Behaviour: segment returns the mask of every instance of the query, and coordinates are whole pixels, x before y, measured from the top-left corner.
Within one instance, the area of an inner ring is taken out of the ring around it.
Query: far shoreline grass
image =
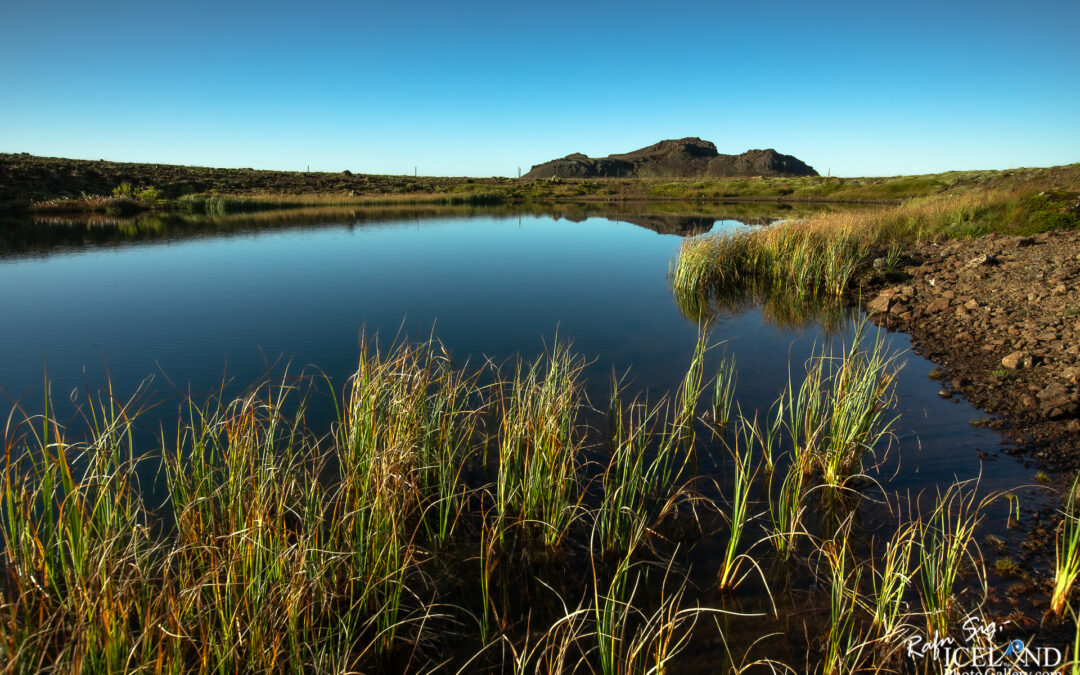
[[[1004,190],[1038,191],[1059,189],[1080,184],[1080,163],[1055,167],[983,171],[959,171],[913,176],[867,177],[587,178],[526,179],[371,175],[351,173],[297,172],[197,167],[48,158],[0,153],[0,210],[27,210],[63,212],[118,210],[182,210],[200,202],[206,208],[227,209],[294,208],[309,205],[467,204],[542,201],[661,201],[897,204],[908,199]],[[132,196],[147,190],[154,200],[113,200],[114,190],[125,182],[133,187]]]

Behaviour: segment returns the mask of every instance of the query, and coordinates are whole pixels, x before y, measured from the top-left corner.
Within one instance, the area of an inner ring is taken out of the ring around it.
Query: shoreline
[[[900,330],[911,336],[913,349],[940,366],[933,376],[940,381],[942,397],[962,396],[978,408],[998,418],[984,421],[1016,444],[1013,454],[1028,455],[1056,473],[1074,473],[1080,466],[1080,290],[1080,231],[1056,231],[1028,236],[1003,236],[989,234],[981,238],[918,243],[908,248],[904,282],[867,286],[863,304],[871,320],[891,330]]]

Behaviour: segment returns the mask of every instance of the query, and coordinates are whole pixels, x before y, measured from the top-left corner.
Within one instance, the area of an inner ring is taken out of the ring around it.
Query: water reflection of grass
[[[745,282],[711,286],[695,291],[675,289],[674,296],[682,314],[698,323],[706,323],[723,314],[735,315],[754,307],[760,306],[764,319],[779,327],[801,329],[814,324],[820,325],[828,332],[834,332],[840,329],[853,314],[839,299],[823,294],[802,295],[784,292],[770,285],[754,279],[750,279]]]
[[[37,213],[30,217],[12,217],[5,219],[0,227],[0,256],[84,246],[99,246],[135,242],[230,234],[280,228],[401,222],[419,219],[452,219],[485,216],[508,218],[527,216],[581,221],[591,217],[602,217],[629,222],[665,233],[684,235],[708,230],[716,220],[741,218],[753,222],[768,222],[789,212],[773,205],[743,204],[715,205],[674,202],[670,204],[636,203],[528,203],[499,205],[422,203],[381,204],[369,200],[356,206],[319,206],[314,202],[301,208],[278,208],[221,214],[166,212],[149,212],[127,217],[97,213]]]
[[[44,410],[7,431],[0,494],[5,555],[0,576],[0,652],[15,670],[426,671],[679,671],[707,658],[710,668],[751,663],[763,643],[775,668],[832,672],[894,668],[900,646],[927,624],[959,638],[961,616],[983,605],[985,570],[973,537],[984,503],[965,485],[948,489],[924,518],[915,509],[891,531],[870,530],[860,515],[892,506],[861,491],[874,466],[862,460],[888,444],[894,365],[873,341],[856,340],[842,353],[816,355],[761,421],[737,411],[725,428],[698,412],[701,393],[717,385],[703,367],[704,337],[675,396],[651,403],[612,394],[607,437],[588,427],[578,357],[561,345],[536,362],[466,371],[454,366],[437,342],[368,350],[338,400],[338,421],[324,434],[305,427],[306,389],[302,380],[263,385],[236,399],[184,404],[178,432],[152,451],[135,440],[145,408],[107,393],[86,414],[90,435],[76,440]],[[144,501],[138,482],[157,463],[169,495],[168,519]],[[732,471],[700,473],[707,456]]]

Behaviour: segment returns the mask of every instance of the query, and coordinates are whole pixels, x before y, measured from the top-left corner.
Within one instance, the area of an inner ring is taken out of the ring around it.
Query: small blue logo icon
[[[1022,640],[1017,639],[1010,642],[1008,647],[1004,653],[1004,656],[1009,656],[1018,657],[1023,653],[1025,646]]]

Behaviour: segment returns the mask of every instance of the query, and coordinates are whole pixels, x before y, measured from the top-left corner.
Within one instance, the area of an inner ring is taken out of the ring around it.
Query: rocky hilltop
[[[591,158],[579,152],[534,166],[523,178],[533,179],[560,178],[632,177],[815,176],[819,175],[813,168],[793,156],[781,154],[772,149],[762,150],[750,150],[739,155],[720,154],[713,143],[694,137],[665,141],[628,153],[611,155],[604,158]]]

